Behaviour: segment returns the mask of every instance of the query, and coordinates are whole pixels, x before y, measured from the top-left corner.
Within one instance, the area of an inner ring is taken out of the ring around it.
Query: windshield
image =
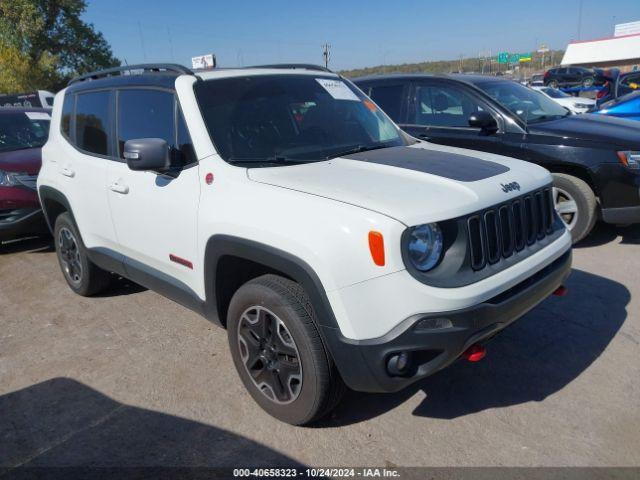
[[[10,151],[31,148],[42,147],[47,140],[50,121],[49,114],[42,112],[13,112],[9,113],[0,113],[0,151]]]
[[[251,163],[287,161],[302,162],[323,160],[351,151],[359,151],[390,146],[404,145],[405,141],[394,124],[367,97],[347,83],[336,77],[285,74],[281,75],[259,75],[211,80],[197,83],[195,87],[195,93],[211,138],[221,156],[231,163]]]
[[[543,94],[514,82],[490,81],[492,82],[481,82],[476,85],[527,124],[532,124],[565,117],[571,114],[569,111]]]
[[[562,98],[566,98],[570,97],[570,95],[561,91],[557,89],[546,87],[541,89],[541,91],[548,95],[549,97],[558,99]]]

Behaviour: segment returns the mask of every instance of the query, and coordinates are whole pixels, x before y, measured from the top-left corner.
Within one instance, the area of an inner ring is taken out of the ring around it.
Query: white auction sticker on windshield
[[[323,78],[316,78],[316,80],[334,99],[338,100],[361,101],[358,97],[345,83],[340,80],[336,80]]]
[[[43,112],[25,112],[25,115],[31,120],[45,120],[49,121],[51,116],[47,113]]]

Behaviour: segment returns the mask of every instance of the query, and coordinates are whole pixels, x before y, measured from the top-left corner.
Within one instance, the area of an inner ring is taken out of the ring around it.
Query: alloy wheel
[[[577,222],[579,214],[576,200],[565,190],[557,187],[553,187],[553,191],[554,207],[566,225],[569,230],[572,230],[575,226]]]
[[[73,233],[68,228],[64,227],[60,229],[58,236],[58,250],[63,272],[72,284],[79,285],[82,281],[83,271],[78,243]]]
[[[238,325],[238,344],[242,362],[253,383],[261,393],[274,402],[280,404],[292,403],[299,396],[302,385],[302,367],[298,350],[291,334],[282,320],[271,311],[261,306],[253,306],[246,310],[242,315]]]

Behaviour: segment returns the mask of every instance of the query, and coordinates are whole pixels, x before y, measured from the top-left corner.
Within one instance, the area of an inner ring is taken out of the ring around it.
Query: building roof
[[[633,60],[640,59],[640,34],[633,34],[622,36],[583,41],[575,41],[570,43],[567,48],[561,63],[563,65],[580,65]]]

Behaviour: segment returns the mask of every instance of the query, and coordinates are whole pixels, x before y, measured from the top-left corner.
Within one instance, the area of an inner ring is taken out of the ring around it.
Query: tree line
[[[101,33],[95,30],[94,26],[83,21],[80,17],[86,9],[86,2],[82,0],[0,0],[0,93],[14,93],[39,89],[56,91],[64,87],[71,77],[92,71],[120,65],[120,61],[113,54],[109,45]]]

